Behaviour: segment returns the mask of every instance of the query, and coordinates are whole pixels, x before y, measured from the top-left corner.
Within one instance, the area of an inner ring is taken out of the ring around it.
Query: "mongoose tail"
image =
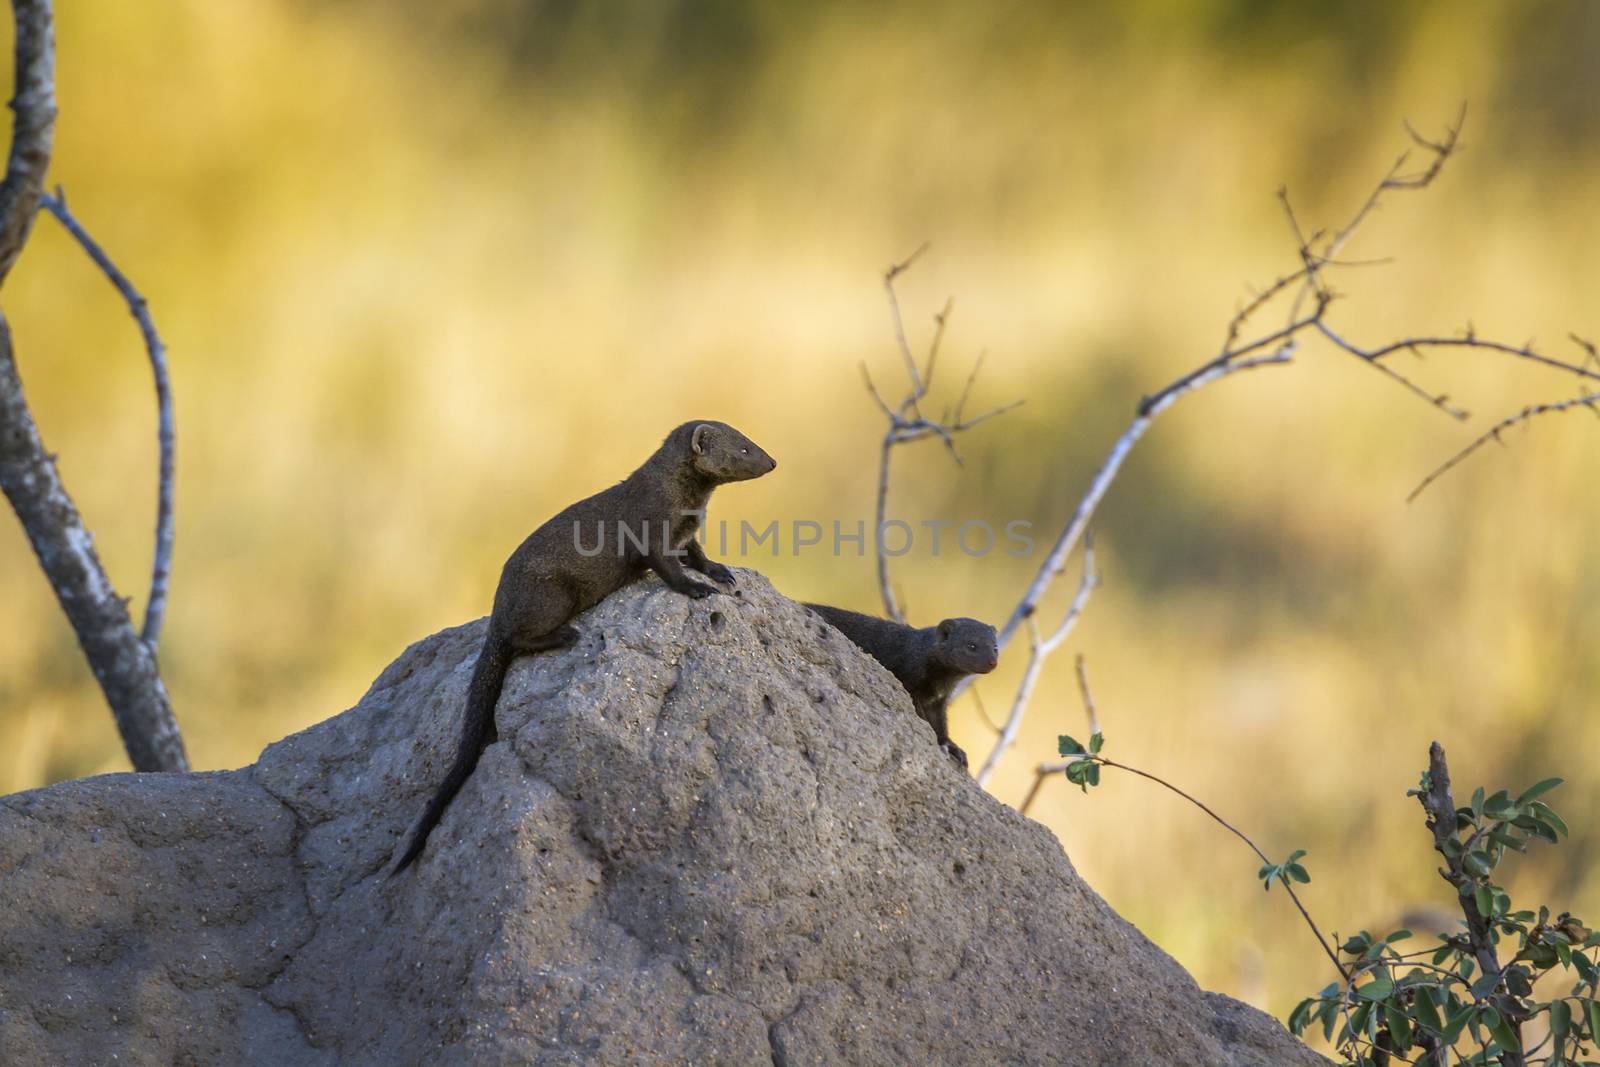
[[[496,739],[495,708],[513,657],[511,645],[494,632],[492,624],[471,677],[462,728],[462,740],[452,766],[413,831],[410,843],[390,873],[391,878],[407,868],[421,853],[433,828],[439,823],[445,810],[475,768],[483,750]]]

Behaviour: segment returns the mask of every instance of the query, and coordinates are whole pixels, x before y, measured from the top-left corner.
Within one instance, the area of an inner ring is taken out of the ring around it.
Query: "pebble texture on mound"
[[[989,797],[950,764],[894,679],[837,633],[751,571],[738,571],[739,593],[692,602],[648,578],[576,619],[584,637],[573,649],[518,660],[497,709],[499,734],[411,869],[390,881],[385,868],[451,759],[482,620],[418,642],[384,672],[357,707],[269,747],[253,767],[214,775],[104,775],[0,799],[0,1062],[9,1064],[392,1065],[974,1065],[1277,1067],[1324,1064],[1267,1015],[1207,992],[1083,884],[1051,834]]]

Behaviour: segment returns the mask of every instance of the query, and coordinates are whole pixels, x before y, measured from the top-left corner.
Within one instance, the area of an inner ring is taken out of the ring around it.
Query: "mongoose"
[[[940,745],[961,768],[967,768],[967,754],[948,737],[947,704],[953,687],[967,675],[989,673],[998,663],[997,633],[992,626],[971,618],[948,618],[933,627],[919,628],[822,604],[806,604],[894,675],[911,697],[917,714],[933,728]]]
[[[453,765],[416,826],[408,846],[391,873],[398,874],[419,856],[432,829],[474,768],[484,748],[497,739],[493,712],[514,656],[571,647],[581,635],[568,621],[651,569],[674,591],[698,600],[719,590],[688,575],[685,565],[719,583],[732,586],[734,579],[728,568],[709,560],[695,537],[713,489],[720,484],[756,478],[775,469],[775,460],[746,436],[722,422],[696,421],[680,424],[642,466],[622,482],[567,507],[530,534],[506,561],[495,595],[488,630],[469,685],[460,746]]]

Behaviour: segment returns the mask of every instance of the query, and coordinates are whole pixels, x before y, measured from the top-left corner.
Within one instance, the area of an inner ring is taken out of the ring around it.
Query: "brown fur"
[[[760,477],[775,468],[775,461],[743,434],[724,423],[697,421],[678,426],[642,466],[622,482],[567,507],[528,536],[506,562],[496,592],[487,634],[470,682],[461,743],[454,763],[422,816],[392,874],[405,869],[421,853],[429,835],[476,764],[483,749],[497,739],[493,712],[514,656],[570,647],[580,636],[569,620],[651,570],[671,588],[696,600],[720,590],[690,576],[686,567],[728,586],[735,580],[726,567],[708,560],[695,537],[712,491],[720,484]]]
[[[967,675],[988,673],[996,667],[998,656],[997,636],[994,627],[970,618],[947,618],[934,627],[916,628],[886,619],[813,603],[807,605],[893,674],[909,694],[918,715],[932,727],[941,746],[961,768],[967,768],[967,754],[948,737],[947,706],[952,689]]]

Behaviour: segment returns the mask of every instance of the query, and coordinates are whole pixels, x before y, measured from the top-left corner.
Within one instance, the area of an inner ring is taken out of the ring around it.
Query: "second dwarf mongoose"
[[[948,737],[947,704],[954,686],[968,675],[989,673],[998,661],[997,633],[992,626],[970,618],[948,618],[933,627],[917,628],[885,619],[825,605],[810,603],[806,604],[894,675],[910,695],[917,714],[933,728],[940,745],[960,767],[967,768],[967,754]]]

